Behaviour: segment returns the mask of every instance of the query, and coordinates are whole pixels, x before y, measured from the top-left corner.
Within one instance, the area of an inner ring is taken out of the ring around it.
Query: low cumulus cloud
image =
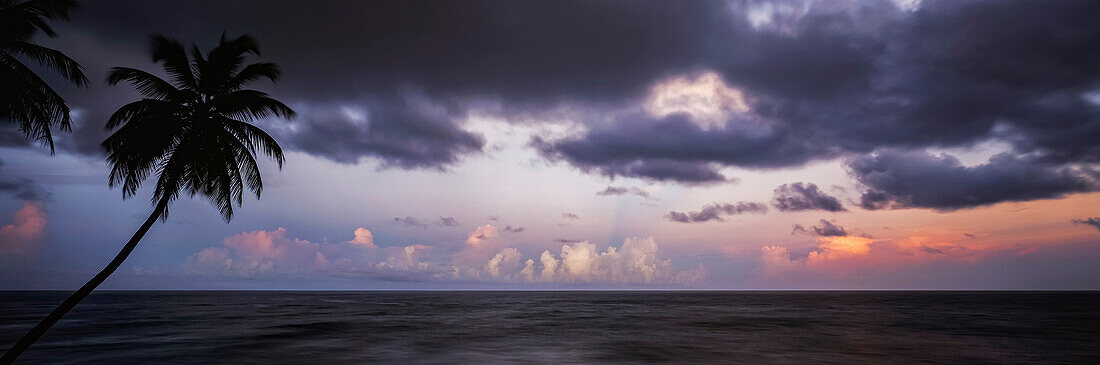
[[[752,202],[746,202],[742,201],[735,204],[723,203],[715,203],[704,206],[700,211],[684,212],[671,211],[665,215],[669,221],[683,223],[701,223],[711,221],[725,221],[724,216],[737,215],[749,213],[763,214],[767,212],[767,208],[764,204]]]
[[[798,224],[793,225],[792,234],[809,234],[828,237],[837,236],[847,236],[848,234],[847,230],[843,227],[835,224],[834,222],[823,219],[820,220],[820,225],[815,225],[808,228]]]
[[[943,154],[935,155],[922,152],[912,152],[887,150],[871,155],[851,159],[847,164],[849,171],[866,189],[862,194],[860,204],[865,209],[926,208],[943,212],[1013,201],[1024,201],[1061,197],[1072,193],[1096,191],[1098,187],[1096,172],[1049,164],[1038,159],[1002,154],[992,156],[987,163],[976,166],[965,166],[954,156]]]
[[[1089,217],[1091,218],[1079,219],[1073,219],[1071,222],[1075,224],[1091,226],[1099,230],[1100,230],[1100,217]]]
[[[869,237],[820,235],[813,247],[806,248],[766,245],[761,248],[755,273],[760,282],[785,285],[790,284],[800,285],[818,281],[823,278],[849,278],[874,272],[895,271],[910,267],[949,262],[971,265],[992,256],[1005,254],[1015,257],[1023,256],[1038,250],[1036,246],[990,243],[965,245],[960,243],[956,232],[935,234],[903,236],[886,240],[876,240]]]
[[[44,203],[36,201],[25,201],[21,209],[12,216],[12,223],[0,226],[0,254],[18,254],[27,252],[44,237],[47,220]]]
[[[370,231],[362,227],[357,228],[351,240],[344,242],[314,242],[293,237],[283,228],[244,232],[225,238],[221,245],[204,249],[189,257],[184,265],[192,275],[226,275],[232,277],[275,277],[289,275],[360,275],[394,280],[475,281],[514,283],[593,283],[626,284],[691,283],[705,279],[706,271],[701,264],[692,269],[673,270],[671,260],[661,258],[656,242],[651,238],[626,238],[620,247],[610,246],[601,252],[594,244],[583,241],[565,243],[556,254],[546,249],[538,257],[525,257],[519,248],[511,246],[495,227],[486,224],[470,232],[465,245],[456,248],[450,245],[433,246],[416,244],[399,247],[380,247],[375,245]]]
[[[774,191],[773,204],[778,210],[786,212],[813,210],[822,210],[832,212],[837,212],[846,211],[838,199],[827,194],[820,190],[816,184],[810,183],[796,182],[789,184],[784,184],[778,187]]]

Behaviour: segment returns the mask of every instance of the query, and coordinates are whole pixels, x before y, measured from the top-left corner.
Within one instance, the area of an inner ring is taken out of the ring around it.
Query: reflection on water
[[[32,363],[317,363],[378,362],[449,363],[457,362],[496,363],[766,362],[887,363],[910,362],[949,363],[971,362],[1100,363],[1100,292],[1008,292],[1004,293],[922,292],[97,292],[85,300],[20,359]],[[60,292],[0,292],[0,347],[5,349],[67,294]]]

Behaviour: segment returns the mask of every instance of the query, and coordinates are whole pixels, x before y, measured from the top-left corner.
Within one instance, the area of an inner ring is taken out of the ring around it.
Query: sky
[[[170,218],[154,227],[104,289],[1100,289],[1100,105],[1100,2],[996,0],[678,1],[595,1],[309,1],[88,2],[39,43],[63,51],[83,65],[92,85],[80,89],[46,76],[72,107],[73,133],[56,136],[57,153],[26,141],[11,124],[0,125],[0,289],[68,289],[80,286],[114,256],[152,210],[147,187],[130,200],[109,188],[103,150],[104,124],[115,109],[140,97],[131,87],[103,83],[111,66],[135,67],[163,75],[146,50],[153,33],[210,48],[225,34],[256,36],[262,53],[250,61],[277,62],[284,73],[278,83],[253,84],[296,110],[295,118],[257,121],[287,150],[285,167],[263,161],[263,198],[246,200],[228,224],[206,200],[183,198],[173,203]]]

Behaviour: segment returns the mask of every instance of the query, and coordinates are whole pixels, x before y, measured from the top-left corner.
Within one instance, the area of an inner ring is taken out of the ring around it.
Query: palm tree
[[[281,148],[272,137],[248,121],[274,116],[289,118],[295,114],[289,107],[261,92],[242,88],[246,83],[262,78],[277,81],[279,68],[273,63],[254,63],[241,67],[247,54],[260,55],[256,41],[247,35],[227,40],[223,34],[220,43],[204,55],[196,46],[192,46],[191,59],[178,41],[157,35],[152,40],[152,59],[163,64],[172,83],[147,72],[131,68],[113,68],[107,80],[110,85],[125,81],[133,85],[145,98],[120,107],[107,122],[106,129],[115,131],[103,143],[111,169],[108,185],[121,188],[124,199],[135,195],[142,182],[152,173],[158,174],[152,200],[155,209],[130,240],[107,266],[54,310],[5,354],[0,363],[13,360],[118,268],[157,219],[167,219],[169,203],[183,194],[205,197],[218,208],[226,223],[232,218],[234,200],[240,206],[246,187],[259,198],[262,188],[262,180],[255,156],[259,152],[273,158],[281,169],[284,160]]]
[[[21,132],[28,138],[42,143],[54,151],[51,128],[56,126],[65,131],[71,131],[71,120],[68,107],[63,99],[42,79],[15,56],[21,56],[32,60],[54,71],[67,80],[79,86],[86,86],[88,82],[79,64],[59,51],[34,44],[32,40],[37,33],[41,32],[51,37],[56,35],[46,20],[67,20],[69,11],[78,6],[74,0],[33,0],[21,2],[14,0],[0,0],[0,86],[0,121],[17,123]]]

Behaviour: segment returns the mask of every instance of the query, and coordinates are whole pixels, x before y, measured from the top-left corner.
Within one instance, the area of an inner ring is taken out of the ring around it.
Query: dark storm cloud
[[[1100,30],[1093,14],[1100,13],[1100,2],[1083,0],[1040,2],[1028,0],[925,0],[911,13],[886,0],[847,2],[783,2],[790,6],[768,6],[766,0],[670,2],[578,1],[367,2],[215,1],[173,2],[102,1],[86,4],[56,40],[94,75],[119,64],[150,68],[143,50],[148,34],[159,32],[208,45],[223,31],[255,34],[262,44],[264,60],[281,64],[285,76],[271,94],[299,107],[300,116],[277,137],[291,148],[348,164],[375,157],[388,167],[442,169],[484,149],[484,141],[456,123],[481,101],[499,102],[501,114],[574,105],[590,128],[585,134],[559,140],[535,139],[532,144],[544,157],[591,173],[697,185],[735,181],[719,172],[725,167],[765,169],[801,166],[811,161],[869,153],[879,149],[966,146],[992,138],[1010,143],[1013,153],[1034,156],[1033,163],[1051,166],[1100,162],[1100,108],[1083,96],[1100,86]],[[711,69],[745,93],[750,112],[730,116],[723,127],[701,129],[689,115],[647,116],[635,110],[649,86],[665,77]],[[135,95],[94,86],[91,90],[64,93],[84,116],[66,149],[97,155],[105,117]],[[339,113],[343,106],[365,109],[369,123],[357,124]],[[419,95],[426,103],[409,102],[408,93]],[[1005,188],[996,181],[987,181],[993,191]]]
[[[583,136],[536,144],[544,155],[596,173],[678,181],[691,184],[707,181],[721,182],[717,167],[732,166],[763,169],[794,166],[843,154],[862,154],[886,147],[905,148],[964,146],[990,138],[1010,142],[1014,153],[1031,153],[1053,168],[1069,163],[1100,163],[1100,108],[1084,96],[1100,86],[1100,30],[1091,14],[1100,13],[1100,3],[1093,1],[1070,1],[1047,3],[1011,1],[922,1],[918,11],[905,12],[884,2],[810,3],[803,14],[773,17],[779,23],[755,29],[731,20],[720,50],[704,62],[749,96],[750,115],[770,123],[764,132],[749,133],[737,128],[717,128],[704,131],[685,116],[658,118],[637,117],[593,129]],[[627,169],[653,162],[680,162],[712,174],[706,180],[697,173],[650,175]],[[733,115],[726,125],[742,125],[743,115]],[[986,181],[993,190],[1007,188],[997,181]],[[751,9],[753,2],[745,2],[740,9]]]
[[[949,211],[1010,201],[1023,201],[1060,197],[1070,193],[1093,191],[1097,190],[1096,172],[1048,165],[1033,159],[1017,157],[1009,154],[997,154],[984,164],[970,167],[962,165],[957,158],[946,155],[932,155],[920,152],[881,151],[875,155],[856,158],[848,162],[849,173],[868,189],[862,193],[861,205],[866,209],[903,208],[912,207],[929,208],[941,211]]]
[[[0,192],[10,194],[18,199],[26,201],[44,201],[48,196],[48,192],[40,185],[32,179],[24,177],[15,177],[5,172],[5,174],[0,175]],[[0,173],[2,173],[4,168],[4,162],[0,159]]]
[[[363,157],[378,157],[385,165],[403,168],[442,168],[459,162],[461,155],[480,152],[485,142],[455,125],[469,101],[500,100],[506,110],[538,109],[564,103],[613,104],[640,93],[655,76],[693,66],[702,55],[698,44],[711,35],[704,30],[723,20],[722,2],[660,3],[641,4],[615,1],[476,1],[453,3],[418,1],[365,2],[327,1],[314,2],[270,1],[152,3],[140,1],[103,1],[85,5],[62,32],[67,51],[89,68],[90,75],[105,74],[108,67],[124,65],[154,70],[143,50],[149,34],[160,33],[208,46],[225,30],[231,34],[248,33],[260,39],[264,60],[281,64],[285,75],[277,87],[268,88],[275,97],[312,110],[334,105],[352,105],[369,110],[371,124],[357,127],[331,116],[302,114],[293,123],[293,133],[277,136],[290,148],[344,163],[355,163]],[[77,91],[69,94],[70,104],[85,111],[89,128],[78,128],[68,151],[99,155],[98,143],[105,137],[100,128],[113,110],[134,97],[130,95]],[[446,108],[448,112],[424,115],[423,110],[402,100],[410,90]],[[647,166],[646,170],[668,170],[673,166]]]
[[[847,211],[837,198],[830,196],[819,189],[817,185],[812,183],[795,182],[790,184],[784,184],[778,187],[774,190],[773,205],[781,211],[790,211],[823,210],[833,212]]]
[[[811,226],[808,229],[802,225],[796,224],[793,227],[792,234],[810,234],[827,237],[838,236],[847,236],[848,232],[843,227],[824,219],[820,219],[820,226]]]
[[[683,223],[700,223],[710,221],[724,221],[723,216],[751,213],[763,214],[767,212],[767,208],[764,204],[752,202],[739,202],[735,204],[723,203],[714,203],[703,207],[700,211],[688,212],[683,212],[671,211],[665,216],[669,221]]]
[[[780,126],[762,133],[731,129],[704,129],[691,121],[691,117],[685,114],[673,114],[663,118],[654,118],[637,113],[617,119],[610,125],[591,132],[582,138],[549,142],[536,137],[531,143],[543,156],[551,160],[568,162],[586,172],[594,172],[611,177],[617,176],[636,177],[659,181],[672,181],[691,185],[737,181],[718,172],[721,165],[761,168],[797,165],[809,160],[835,156],[837,151],[830,147],[806,141],[800,141],[790,136],[797,131]]]
[[[1076,224],[1087,225],[1092,226],[1100,231],[1100,217],[1090,217],[1092,218],[1080,219],[1075,219],[1070,222]]]
[[[310,110],[302,112],[298,120],[283,128],[274,128],[272,134],[292,148],[341,163],[355,164],[365,157],[374,157],[383,160],[383,166],[405,168],[442,168],[458,161],[460,155],[481,151],[485,143],[480,136],[463,130],[453,123],[450,116],[443,110],[434,110],[429,106],[418,106],[403,102],[374,103],[359,115],[351,107],[333,107],[314,112]]]

